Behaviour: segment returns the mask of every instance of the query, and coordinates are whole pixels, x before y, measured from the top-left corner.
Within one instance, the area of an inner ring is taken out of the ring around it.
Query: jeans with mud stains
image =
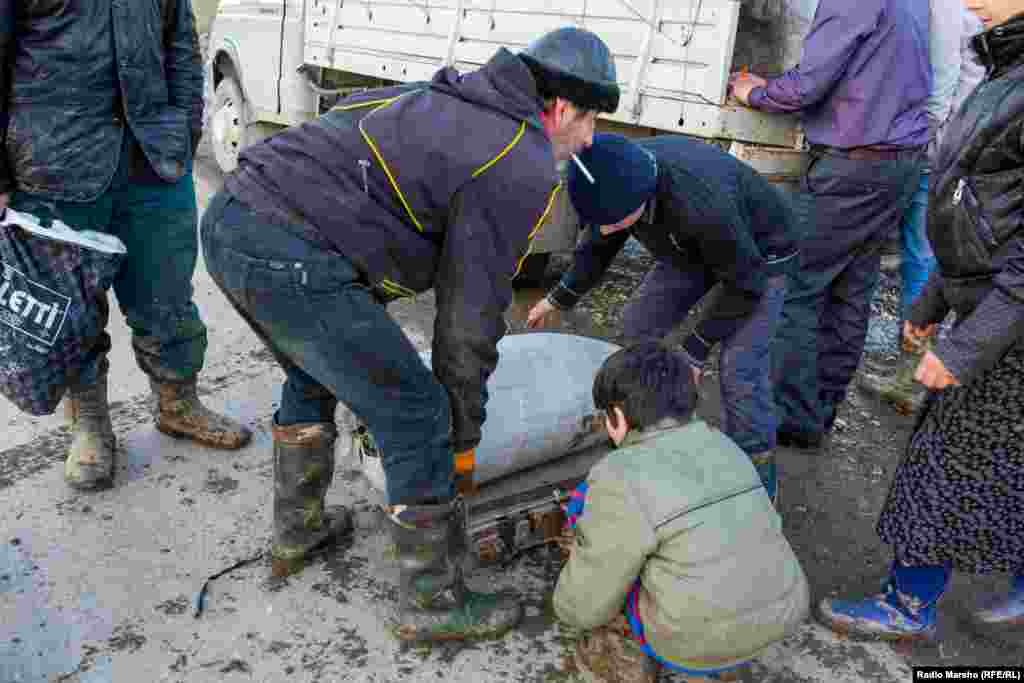
[[[190,160],[185,174],[173,183],[164,182],[151,172],[147,177],[132,173],[142,153],[130,133],[125,133],[119,163],[110,185],[94,202],[55,201],[45,195],[14,191],[9,204],[15,210],[35,215],[44,222],[56,218],[76,229],[110,234],[119,238],[127,248],[125,260],[113,284],[118,304],[133,334],[132,343],[138,365],[148,375],[159,381],[182,381],[194,378],[202,368],[207,346],[207,330],[194,303],[192,282],[198,254],[196,197]],[[80,383],[94,383],[104,365],[102,359],[111,349],[111,338],[105,331],[84,363],[79,375]],[[107,311],[105,298],[99,305]]]
[[[207,270],[230,302],[266,345],[287,374],[276,419],[279,424],[332,422],[339,399],[368,426],[381,450],[390,503],[408,503],[434,498],[447,499],[453,495],[453,459],[450,442],[450,412],[447,391],[436,379],[416,349],[348,259],[300,237],[301,231],[265,213],[255,212],[223,190],[212,201],[203,218],[201,235]]]
[[[768,279],[768,285],[759,303],[740,328],[722,343],[720,362],[720,380],[722,399],[723,431],[750,456],[775,448],[777,424],[771,384],[770,344],[776,333],[786,290],[786,275],[780,275]],[[629,339],[662,338],[685,320],[690,310],[716,283],[714,276],[701,264],[685,271],[665,262],[658,261],[646,276],[638,292],[623,312],[623,335]]]
[[[889,237],[895,235],[919,186],[922,164],[916,152],[908,150],[906,159],[864,160],[811,151],[809,164],[793,202],[802,237],[799,269],[791,277],[779,330],[772,348],[773,376],[781,431],[820,435],[830,430],[861,359],[869,323],[872,298],[879,279],[882,246]]]

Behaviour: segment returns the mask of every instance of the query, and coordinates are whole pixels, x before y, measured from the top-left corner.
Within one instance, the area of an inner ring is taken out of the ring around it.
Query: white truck
[[[802,40],[813,18],[817,0],[358,0],[221,0],[210,34],[207,61],[209,133],[218,164],[229,172],[242,149],[284,127],[309,120],[346,94],[386,84],[430,79],[438,68],[451,65],[464,72],[482,66],[500,46],[515,51],[551,29],[568,25],[582,26],[602,36],[614,55],[622,93],[619,110],[599,121],[599,128],[634,136],[679,133],[727,142],[730,150],[781,185],[794,182],[802,166],[802,137],[795,117],[762,114],[727,99],[728,74],[743,67],[759,73],[778,73],[798,62]],[[567,372],[587,354],[565,351],[548,360],[561,399],[528,420],[522,415],[501,415],[490,409],[480,456],[484,469],[491,460],[502,463],[503,471],[523,470],[483,484],[471,501],[471,534],[478,558],[485,561],[511,557],[524,548],[549,541],[560,530],[560,501],[603,451],[600,445],[589,448],[591,428],[600,442],[601,426],[586,410],[595,363],[576,373],[577,402],[568,400]],[[566,200],[561,202],[533,247],[542,260],[551,253],[573,249],[578,219]],[[507,339],[495,381],[504,376],[535,378],[532,372],[522,373],[516,362],[535,367],[538,353],[521,339]],[[349,443],[376,489],[383,489],[382,468],[363,432],[355,428]],[[529,394],[531,406],[548,390],[539,384],[498,382],[491,392],[493,407]],[[508,448],[504,435],[519,430],[543,448]],[[564,343],[608,354],[593,342],[576,339]],[[551,455],[547,464],[533,462],[537,453]],[[550,353],[561,346],[548,339],[542,346]]]
[[[209,135],[218,165],[226,172],[234,167],[241,149],[283,127],[309,120],[340,95],[379,85],[429,79],[442,65],[470,71],[482,65],[500,46],[515,51],[550,29],[568,25],[582,26],[602,36],[614,54],[622,95],[619,111],[602,119],[600,128],[637,136],[676,132],[733,143],[732,152],[782,184],[799,176],[802,137],[795,117],[760,113],[738,105],[726,96],[729,72],[745,68],[762,73],[778,73],[798,62],[802,39],[810,24],[818,0],[390,0],[221,0],[211,31],[207,55]],[[575,215],[563,203],[535,246],[536,253],[572,249]]]

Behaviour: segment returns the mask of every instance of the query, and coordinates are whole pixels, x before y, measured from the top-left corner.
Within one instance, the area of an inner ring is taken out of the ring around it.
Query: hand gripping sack
[[[23,411],[35,415],[47,415],[53,413],[70,383],[78,373],[87,354],[99,339],[106,321],[98,305],[100,298],[105,296],[124,259],[126,248],[117,237],[88,231],[78,232],[58,220],[44,226],[33,215],[17,212],[8,208],[0,216],[0,392]]]

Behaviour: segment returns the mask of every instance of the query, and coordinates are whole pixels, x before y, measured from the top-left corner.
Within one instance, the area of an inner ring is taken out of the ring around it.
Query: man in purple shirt
[[[754,108],[775,112],[802,112],[810,160],[794,204],[803,232],[801,267],[790,280],[782,324],[773,349],[775,393],[779,421],[778,444],[816,449],[830,430],[862,355],[870,311],[870,301],[879,277],[881,245],[896,230],[916,188],[929,131],[926,108],[931,82],[928,46],[929,0],[821,0],[803,47],[802,64],[770,81],[748,73],[734,74],[730,84],[736,98]]]

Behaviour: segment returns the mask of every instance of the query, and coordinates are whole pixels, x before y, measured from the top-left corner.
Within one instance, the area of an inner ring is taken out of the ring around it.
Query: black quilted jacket
[[[950,337],[940,342],[935,350],[948,369],[964,384],[996,364],[1008,350],[1024,338],[1024,222],[1024,15],[1020,15],[974,38],[974,47],[989,73],[950,121],[932,173],[927,230],[939,264],[914,306],[910,320],[920,325],[940,321],[951,309],[957,312],[957,325]]]

